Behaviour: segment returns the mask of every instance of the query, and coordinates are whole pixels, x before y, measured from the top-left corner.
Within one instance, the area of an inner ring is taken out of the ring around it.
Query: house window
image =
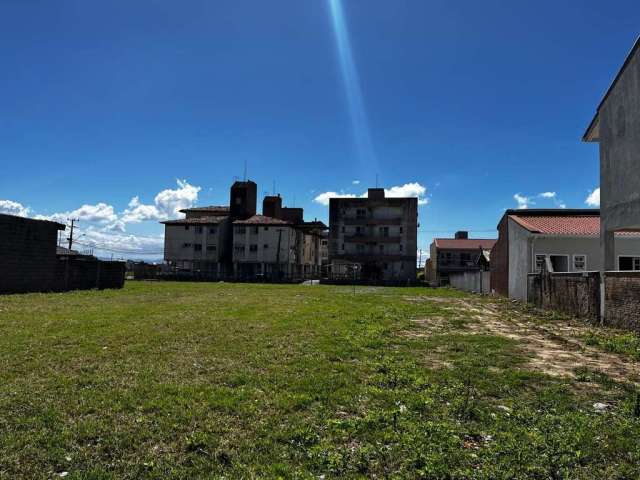
[[[264,228],[264,231],[268,231],[269,229],[268,225],[267,227],[266,225]]]
[[[236,245],[234,248],[235,253],[239,254],[243,254],[245,251],[245,246],[243,245]]]
[[[403,226],[399,227],[399,233],[402,234],[403,232],[403,227],[401,227]]]
[[[624,271],[640,271],[640,257],[628,256],[619,256],[619,270]]]
[[[586,255],[574,255],[573,258],[573,267],[574,271],[586,271],[586,266],[587,264],[586,259]]]
[[[389,227],[382,227],[381,229],[381,233],[383,237],[388,237],[389,235]]]
[[[202,234],[203,232],[203,227],[201,226],[197,226],[195,229],[196,233],[198,234]]]
[[[188,231],[189,229],[189,225],[185,225],[185,230]]]
[[[546,260],[546,255],[542,254],[538,254],[536,255],[535,256],[535,272],[537,273],[541,272],[544,268]]]
[[[260,233],[259,232],[259,227],[255,226],[257,227],[252,227],[252,229],[251,233],[256,234]]]
[[[190,243],[184,243],[183,246],[183,248],[189,248],[193,245]]]
[[[403,245],[401,244],[399,244],[399,251],[401,251],[402,253],[403,249]]]
[[[257,252],[258,248],[257,244],[253,244],[249,246],[249,251],[252,252]]]
[[[217,250],[217,246],[215,245],[208,245],[207,247],[207,251],[210,252],[218,251]]]
[[[246,233],[246,229],[243,225],[242,227],[238,227],[236,231],[237,231],[238,234],[244,234]]]
[[[268,244],[264,244],[263,247],[263,249],[268,249],[269,247],[269,245]]]
[[[357,226],[356,229],[356,235],[361,235],[362,233],[362,228],[359,226]]]
[[[553,268],[553,272],[569,272],[569,255],[550,255],[549,258]]]
[[[357,209],[356,212],[356,216],[358,219],[362,219],[366,218],[367,211],[365,210],[367,209]]]
[[[344,242],[341,246],[341,250],[345,251],[344,250],[345,246],[344,247]]]
[[[216,227],[212,227],[209,229],[209,233],[211,234],[215,234],[217,233],[217,229]]]
[[[202,251],[202,244],[194,244],[194,251]]]

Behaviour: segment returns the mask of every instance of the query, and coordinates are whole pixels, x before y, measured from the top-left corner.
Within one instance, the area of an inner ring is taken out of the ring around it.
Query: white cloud
[[[585,202],[588,206],[595,207],[600,207],[600,189],[599,187],[590,192],[590,193],[586,199]]]
[[[401,186],[394,186],[388,189],[385,189],[385,195],[388,197],[418,197],[418,205],[424,205],[428,203],[428,199],[425,197],[426,191],[426,187],[423,186],[416,182],[408,183]]]
[[[353,180],[352,183],[354,185],[359,185],[361,183],[360,180]]]
[[[131,223],[138,223],[149,220],[159,220],[165,218],[155,205],[149,205],[141,204],[138,196],[134,196],[128,204],[128,208],[124,210],[124,211],[119,222],[122,224]]]
[[[354,194],[343,193],[345,192],[340,193],[332,191],[328,191],[320,194],[315,197],[313,201],[320,204],[324,206],[328,206],[330,202],[329,202],[331,198],[354,198],[357,196]]]
[[[36,215],[35,219],[42,219],[51,220],[64,223],[69,219],[74,218],[83,221],[103,224],[116,221],[118,217],[114,210],[113,206],[101,202],[94,205],[86,204],[75,210],[71,211],[56,213],[49,215]]]
[[[390,198],[407,197],[417,197],[419,206],[427,204],[429,200],[426,197],[426,189],[427,188],[416,182],[412,182],[399,186],[394,186],[388,189],[385,189],[385,196]],[[366,198],[368,194],[367,191],[359,195],[350,193],[330,191],[327,191],[316,196],[313,201],[324,206],[328,206],[330,198]]]
[[[154,200],[157,208],[161,215],[168,218],[180,215],[179,211],[193,206],[197,200],[201,187],[192,186],[185,180],[177,179],[178,189],[166,189],[157,194]]]
[[[25,217],[29,215],[30,209],[22,205],[21,203],[9,200],[0,200],[0,213],[8,214],[13,215]]]
[[[530,205],[535,204],[529,197],[521,195],[520,193],[516,193],[513,197],[516,201],[519,209],[525,209],[529,208]]]
[[[543,198],[550,199],[556,198],[556,192],[544,192],[539,194],[539,197]]]
[[[163,235],[153,236],[143,236],[131,234],[125,234],[107,231],[106,229],[99,229],[91,226],[80,230],[81,235],[76,236],[76,240],[73,247],[82,250],[92,248],[97,251],[102,251],[108,253],[112,252],[116,256],[128,256],[145,255],[162,256],[164,245],[164,239]]]

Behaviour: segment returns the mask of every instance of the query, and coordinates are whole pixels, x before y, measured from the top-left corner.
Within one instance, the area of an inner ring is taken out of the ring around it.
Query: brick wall
[[[547,273],[540,274],[529,274],[528,279],[528,301],[540,308],[554,310],[595,322],[600,319],[600,272],[570,273]]]
[[[509,249],[508,226],[508,217],[505,215],[498,226],[499,237],[491,252],[491,260],[490,264],[491,276],[491,289],[500,295],[509,296]]]
[[[640,272],[605,272],[605,320],[606,324],[620,328],[638,331],[640,331]]]
[[[57,262],[56,249],[58,230],[64,227],[53,222],[35,220],[7,215],[0,215],[0,293],[20,293],[36,291],[50,291],[55,289],[56,282],[55,271]]]

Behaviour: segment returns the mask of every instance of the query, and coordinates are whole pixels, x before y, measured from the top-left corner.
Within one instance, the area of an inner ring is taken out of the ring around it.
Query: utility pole
[[[422,266],[421,257],[422,259],[422,249],[420,249],[419,252],[419,259],[418,268],[421,268]]]
[[[71,218],[70,221],[71,221],[70,230],[70,234],[68,238],[68,247],[70,251],[72,249],[73,237],[74,227],[74,223],[79,221],[79,219],[75,219]]]

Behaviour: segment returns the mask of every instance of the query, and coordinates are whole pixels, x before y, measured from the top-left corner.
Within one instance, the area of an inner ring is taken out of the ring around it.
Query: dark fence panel
[[[554,310],[595,322],[600,320],[600,272],[566,273],[546,273],[530,274],[528,278],[528,301],[540,308]]]

